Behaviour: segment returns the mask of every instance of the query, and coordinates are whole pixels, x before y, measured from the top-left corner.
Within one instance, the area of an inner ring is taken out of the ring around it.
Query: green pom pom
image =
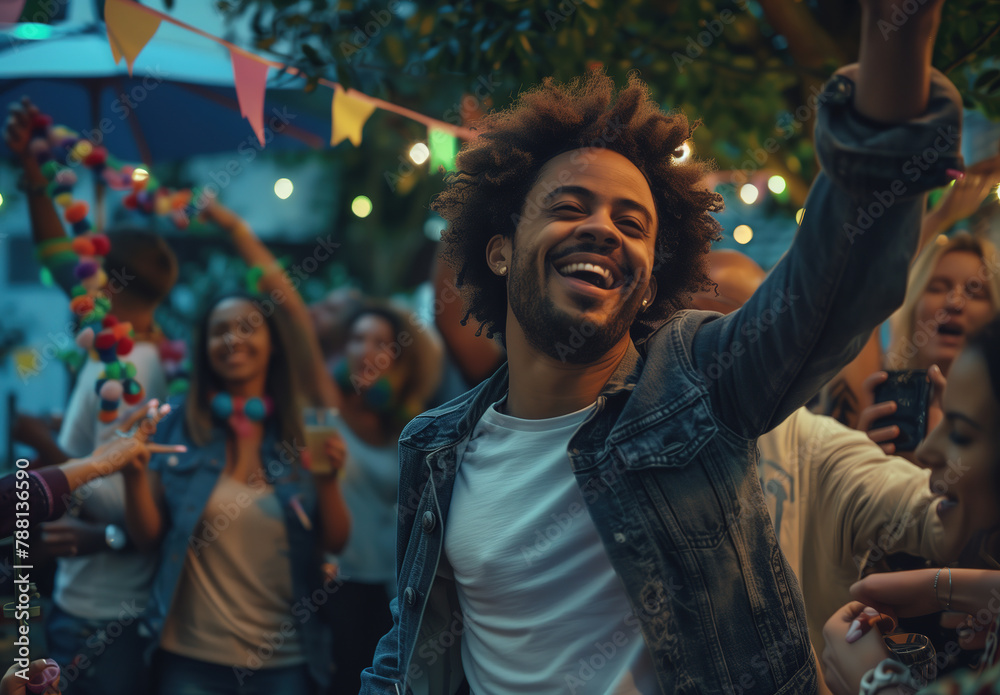
[[[47,287],[51,287],[55,286],[55,280],[50,270],[46,267],[42,267],[40,271],[40,281],[42,285]]]
[[[185,378],[178,378],[171,381],[168,387],[168,394],[171,396],[185,395],[189,389],[189,380]]]
[[[81,285],[76,285],[70,290],[71,297],[75,298],[75,297],[87,294],[87,290]]]
[[[107,378],[112,379],[120,379],[122,375],[122,366],[120,362],[115,362],[107,365],[105,369],[105,374]]]
[[[95,307],[104,311],[105,313],[110,310],[111,306],[111,300],[106,296],[102,295],[95,298]]]
[[[41,170],[46,179],[53,180],[58,172],[63,168],[56,160],[51,160],[42,165]]]
[[[137,372],[135,364],[131,362],[129,362],[124,365],[124,371],[126,376],[130,379],[134,379]]]

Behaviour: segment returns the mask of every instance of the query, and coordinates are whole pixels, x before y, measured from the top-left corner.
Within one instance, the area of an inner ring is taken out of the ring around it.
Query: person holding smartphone
[[[1000,309],[1000,258],[992,242],[963,233],[941,243],[931,243],[924,248],[911,266],[906,297],[902,306],[890,319],[891,339],[885,358],[886,371],[875,372],[864,381],[857,429],[864,431],[889,454],[898,454],[913,461],[913,449],[936,424],[941,416],[932,394],[939,395],[951,365],[971,334],[983,327]]]

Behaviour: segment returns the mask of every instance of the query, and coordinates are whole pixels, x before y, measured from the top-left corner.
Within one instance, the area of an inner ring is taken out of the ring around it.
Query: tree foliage
[[[420,0],[378,0],[336,3],[325,0],[221,0],[220,7],[233,16],[252,14],[256,50],[270,50],[314,79],[323,76],[457,124],[470,122],[491,106],[503,106],[515,92],[549,75],[566,80],[598,64],[619,80],[629,71],[637,69],[666,108],[679,108],[705,122],[695,138],[699,154],[715,158],[722,168],[739,168],[751,152],[773,137],[781,149],[768,159],[767,167],[792,179],[792,197],[801,197],[814,171],[811,142],[813,112],[808,99],[838,66],[856,59],[861,10],[856,2],[835,0],[668,0],[652,3],[641,0],[563,0],[557,3],[526,0],[471,0],[445,5]],[[1000,118],[1000,67],[990,58],[1000,46],[1000,4],[993,0],[953,0],[947,4],[933,62],[957,83],[968,105]],[[920,0],[899,0],[899,14],[880,28],[887,35],[897,29]]]

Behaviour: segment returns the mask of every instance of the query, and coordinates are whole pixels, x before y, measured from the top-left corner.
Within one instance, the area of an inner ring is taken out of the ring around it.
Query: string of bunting
[[[124,59],[131,77],[135,59],[154,35],[163,20],[224,46],[229,50],[233,65],[234,82],[242,115],[248,120],[263,148],[264,144],[264,97],[268,72],[272,68],[294,75],[302,74],[296,69],[279,62],[265,59],[222,39],[164,13],[130,0],[105,0],[105,18],[110,47],[116,63]],[[331,80],[320,78],[319,83],[334,90],[331,106],[331,146],[349,139],[355,147],[361,144],[363,127],[375,109],[391,111],[427,126],[430,139],[441,153],[457,151],[456,137],[471,141],[477,134],[469,128],[442,121],[343,86]],[[449,169],[451,161],[439,156],[439,164]]]

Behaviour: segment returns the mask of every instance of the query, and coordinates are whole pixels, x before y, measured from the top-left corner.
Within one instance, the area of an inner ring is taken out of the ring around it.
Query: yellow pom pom
[[[162,216],[169,214],[172,208],[170,198],[164,195],[156,196],[154,207],[156,214]]]
[[[92,152],[93,148],[92,144],[89,141],[81,140],[73,148],[71,154],[77,161],[81,161],[85,158]]]
[[[56,204],[63,208],[66,208],[74,202],[73,194],[69,192],[65,192],[55,196],[54,200]]]

